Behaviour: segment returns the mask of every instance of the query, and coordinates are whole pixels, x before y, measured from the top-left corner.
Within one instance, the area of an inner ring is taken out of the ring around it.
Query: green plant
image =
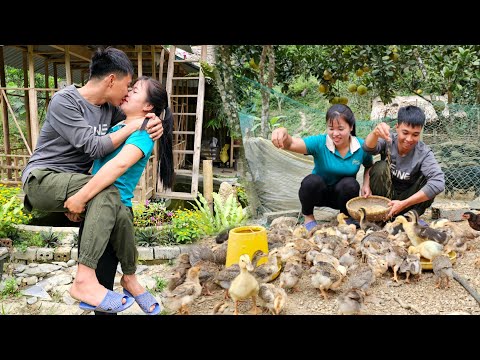
[[[160,293],[165,289],[168,283],[169,282],[165,279],[157,276],[155,276],[153,277],[156,283],[154,288],[153,291]]]
[[[184,244],[191,243],[202,235],[202,230],[199,223],[200,221],[200,213],[190,210],[177,210],[174,215],[172,219],[172,232],[176,243]]]
[[[199,200],[195,199],[196,204],[191,204],[195,208],[199,215],[199,221],[198,226],[208,235],[212,235],[218,233],[227,228],[238,226],[246,220],[242,206],[237,203],[232,193],[231,193],[224,203],[221,198],[217,193],[213,193],[214,205],[214,215],[211,211],[205,198],[199,193]]]
[[[238,200],[242,206],[243,208],[247,207],[249,203],[248,200],[247,194],[245,188],[241,186],[237,186],[237,196]]]
[[[4,298],[8,296],[16,296],[20,295],[20,293],[18,289],[18,286],[14,277],[12,277],[5,281],[5,283],[4,287],[1,292],[2,297]]]
[[[133,209],[134,215],[134,226],[140,227],[157,226],[162,225],[166,223],[170,223],[173,215],[172,211],[167,211],[166,207],[165,202],[151,201],[147,200],[145,204],[140,204],[134,205]]]
[[[137,243],[139,246],[143,246],[150,247],[158,245],[159,240],[158,236],[158,232],[156,229],[152,228],[146,228],[142,229],[136,229],[135,232],[135,236]]]
[[[58,245],[60,240],[58,234],[54,233],[51,229],[48,232],[42,231],[39,234],[40,237],[42,241],[46,246],[48,248],[52,248]]]
[[[286,116],[275,116],[270,118],[266,124],[267,128],[268,128],[268,132],[272,132],[277,127],[281,126],[280,120],[284,118],[286,118]],[[254,135],[255,131],[261,126],[261,119],[257,117],[255,117],[256,123],[252,126],[251,130]]]

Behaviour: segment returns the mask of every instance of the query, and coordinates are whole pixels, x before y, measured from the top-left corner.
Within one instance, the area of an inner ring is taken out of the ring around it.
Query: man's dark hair
[[[416,106],[410,105],[399,109],[397,121],[398,125],[400,125],[403,123],[410,126],[415,127],[419,126],[423,127],[425,123],[425,115],[422,109]]]
[[[122,78],[125,76],[129,75],[133,76],[134,71],[133,66],[127,55],[122,51],[118,49],[110,47],[105,48],[98,48],[92,57],[89,68],[90,72],[90,79],[95,78],[100,79],[112,73],[113,73]]]

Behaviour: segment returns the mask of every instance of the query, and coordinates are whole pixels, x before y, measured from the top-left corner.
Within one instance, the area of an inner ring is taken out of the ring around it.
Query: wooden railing
[[[29,155],[5,154],[0,154],[0,183],[4,184],[13,185],[21,185],[21,173],[24,168],[30,157]]]

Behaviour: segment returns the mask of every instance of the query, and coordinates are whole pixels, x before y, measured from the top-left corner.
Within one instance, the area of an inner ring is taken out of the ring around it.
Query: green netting
[[[249,165],[251,178],[257,195],[261,203],[261,211],[274,211],[299,209],[298,191],[301,181],[313,168],[312,158],[276,149],[269,140],[273,127],[269,128],[268,139],[260,139],[260,122],[262,107],[261,88],[270,92],[270,118],[277,116],[286,116],[280,120],[280,125],[286,127],[291,135],[302,137],[326,132],[325,111],[303,104],[247,78],[236,78],[235,88],[239,109],[239,116],[246,157]],[[445,174],[446,182],[446,190],[445,195],[453,198],[472,199],[480,195],[480,105],[473,106],[450,104],[441,112],[433,110],[431,104],[418,102],[414,104],[424,109],[427,116],[427,122],[424,129],[422,140],[431,147]],[[357,136],[364,139],[378,122],[385,121],[393,127],[396,123],[396,118],[387,117],[373,120],[356,119]],[[356,178],[361,182],[363,175],[362,170]]]

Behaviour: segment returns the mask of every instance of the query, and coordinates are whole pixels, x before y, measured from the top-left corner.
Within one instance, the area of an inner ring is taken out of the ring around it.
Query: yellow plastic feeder
[[[226,267],[237,264],[241,255],[248,254],[251,260],[255,251],[260,250],[267,254],[268,254],[268,245],[266,229],[261,226],[243,226],[230,229],[228,241],[226,261]],[[267,258],[265,257],[259,260],[257,265],[267,262]]]

